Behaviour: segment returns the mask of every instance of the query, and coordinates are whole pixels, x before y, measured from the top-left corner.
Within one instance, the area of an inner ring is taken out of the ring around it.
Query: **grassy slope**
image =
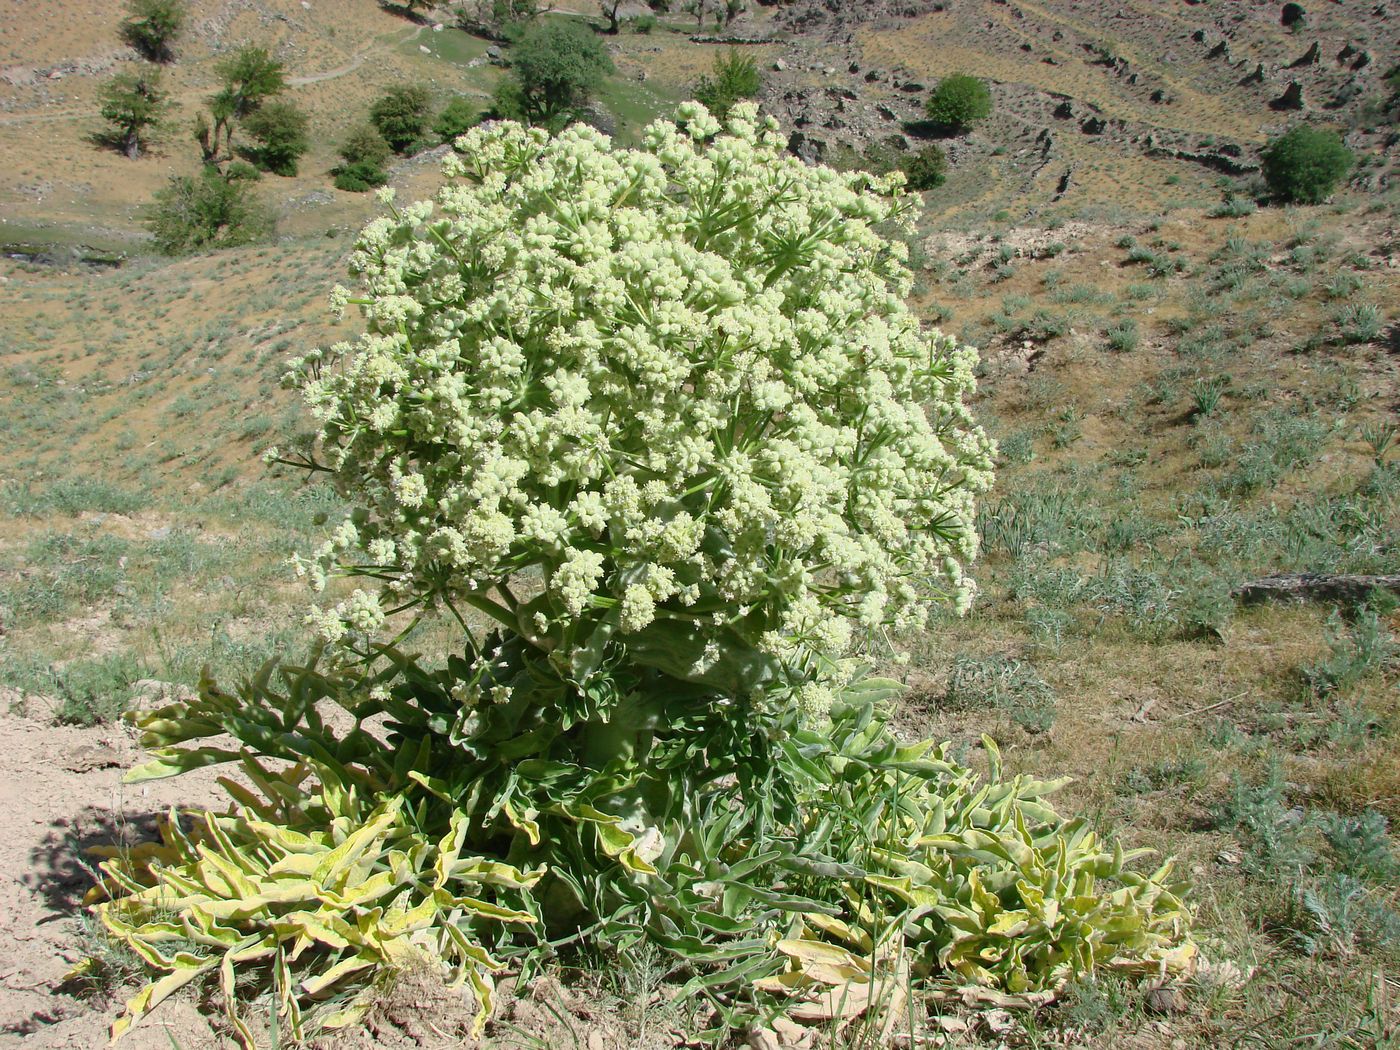
[[[983,599],[972,617],[915,642],[910,727],[969,741],[991,730],[1019,768],[1076,774],[1071,803],[1104,828],[1178,854],[1194,875],[1209,952],[1255,974],[1243,987],[1202,979],[1181,1014],[1149,1016],[1143,996],[1108,986],[1079,992],[1065,1011],[1022,1023],[1021,1041],[1044,1046],[1044,1025],[1072,1022],[1081,1041],[1102,1046],[1237,1045],[1377,1045],[1367,1026],[1396,1022],[1369,990],[1400,954],[1387,881],[1350,855],[1331,814],[1400,816],[1392,612],[1346,624],[1321,608],[1237,610],[1225,594],[1238,581],[1275,570],[1396,571],[1400,465],[1370,448],[1397,413],[1394,337],[1396,202],[1353,193],[1332,206],[1208,220],[1216,175],[1058,128],[1056,164],[1041,171],[998,143],[1028,134],[1019,96],[1003,87],[1009,107],[982,131],[947,187],[930,195],[919,301],[930,315],[988,350],[980,410],[1005,449],[998,488],[986,505]],[[348,240],[324,236],[369,214],[366,200],[327,189],[334,142],[386,82],[429,77],[440,90],[488,91],[491,76],[466,38],[422,34],[364,0],[304,7],[270,0],[225,23],[218,4],[197,4],[202,29],[174,73],[187,120],[211,85],[215,41],[253,39],[279,47],[298,77],[353,70],[297,89],[319,144],[296,180],[263,183],[288,206],[279,244],[172,262],[141,259],[114,273],[70,273],[1,263],[0,383],[7,457],[0,471],[0,677],[64,718],[109,715],[139,677],[192,678],[203,661],[242,671],[296,638],[302,591],[286,577],[285,556],[310,544],[327,497],[261,474],[256,451],[304,425],[277,378],[288,352],[338,337],[318,302],[340,273]],[[867,61],[921,68],[930,78],[961,67],[1096,104],[1108,115],[1255,143],[1283,122],[1193,55],[1163,63],[1161,42],[1189,35],[1197,9],[1134,3],[1130,20],[1104,20],[1091,4],[992,5],[979,23],[951,11],[898,31],[862,30]],[[0,234],[129,238],[141,205],[170,170],[191,170],[193,151],[174,133],[164,152],[133,164],[84,144],[96,78],[75,75],[18,89],[0,130]],[[684,89],[710,51],[664,34],[621,40],[620,81],[607,96],[629,127]],[[70,3],[79,32],[55,52],[51,36],[2,14],[9,61],[37,67],[111,53],[112,6]],[[1284,35],[1266,5],[1252,5],[1231,46],[1237,62],[1285,60],[1312,38]],[[1084,41],[1108,46],[1179,99],[1167,112],[1086,56]],[[1314,31],[1336,41],[1369,33],[1368,15],[1327,7]],[[1044,48],[1057,30],[1056,65],[1024,58],[1016,40]],[[408,194],[427,189],[433,174],[413,168],[399,178]],[[1069,195],[1055,201],[1053,184],[1066,165],[1076,171]],[[622,87],[646,68],[648,98]]]

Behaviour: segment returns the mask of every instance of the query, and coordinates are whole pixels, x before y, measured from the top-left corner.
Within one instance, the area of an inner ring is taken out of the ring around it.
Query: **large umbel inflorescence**
[[[966,609],[975,588],[962,569],[977,551],[972,498],[990,484],[993,449],[963,404],[973,384],[974,351],[921,326],[904,302],[911,283],[903,244],[888,235],[910,212],[897,180],[806,166],[785,152],[775,123],[740,105],[723,129],[700,105],[687,104],[676,123],[651,124],[641,149],[625,149],[581,124],[555,137],[510,123],[488,124],[459,139],[437,199],[393,210],[364,229],[351,262],[365,293],[336,289],[336,304],[362,306],[369,328],[358,340],[308,355],[290,373],[320,422],[329,463],[355,510],[301,568],[320,584],[337,571],[380,578],[384,586],[313,614],[327,638],[374,634],[388,607],[466,603],[486,611],[558,656],[589,643],[600,626],[624,641],[656,624],[682,624],[705,639],[694,670],[720,658],[721,634],[819,678],[819,667],[885,627],[919,627],[939,598]],[[518,603],[510,584],[528,569],[543,581],[543,595]]]

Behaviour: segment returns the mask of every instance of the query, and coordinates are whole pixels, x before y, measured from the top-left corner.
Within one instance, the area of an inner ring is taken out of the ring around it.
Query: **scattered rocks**
[[[617,133],[617,122],[610,110],[603,106],[592,102],[582,110],[583,121],[604,135],[612,136]]]
[[[854,35],[854,28],[859,25],[890,25],[901,19],[913,18],[945,10],[946,0],[865,0],[859,3],[840,2],[836,0],[795,0],[782,6],[774,19],[780,27],[796,35],[816,36],[832,41],[850,41]]]
[[[84,773],[96,770],[121,767],[126,764],[127,758],[113,747],[104,743],[99,743],[80,746],[66,753],[63,758],[63,768],[69,772]]]
[[[825,143],[808,135],[801,130],[791,132],[788,142],[788,151],[806,163],[811,164],[820,163],[825,154]]]
[[[718,35],[707,35],[693,34],[687,38],[693,43],[726,45],[731,46],[747,46],[771,44],[777,42],[773,36]]]
[[[1258,63],[1253,71],[1238,81],[1238,85],[1245,86],[1263,82],[1265,78],[1264,68],[1262,63]]]
[[[1157,141],[1155,135],[1149,134],[1142,143],[1146,156],[1168,158],[1188,161],[1230,175],[1250,174],[1259,170],[1258,165],[1244,159],[1246,151],[1236,143],[1221,143],[1209,148],[1189,147],[1182,145],[1171,145]]]
[[[1293,111],[1302,110],[1305,106],[1302,85],[1296,80],[1290,82],[1284,93],[1269,102],[1270,108],[1276,111]]]
[[[1290,64],[1289,68],[1303,68],[1320,63],[1321,53],[1320,43],[1315,40],[1303,55]]]
[[[1147,1012],[1160,1015],[1178,1014],[1184,1012],[1187,1008],[1186,1000],[1179,987],[1168,983],[1162,983],[1148,991],[1144,1001]]]
[[[1354,76],[1348,79],[1335,93],[1330,101],[1325,104],[1324,108],[1332,110],[1339,109],[1362,97],[1365,92],[1365,86],[1359,79]]]

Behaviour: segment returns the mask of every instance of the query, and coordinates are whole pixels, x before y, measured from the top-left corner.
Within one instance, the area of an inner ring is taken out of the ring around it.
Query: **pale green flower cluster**
[[[848,653],[857,634],[920,626],[937,599],[967,608],[974,589],[963,568],[976,553],[973,497],[990,484],[993,449],[963,404],[974,383],[975,352],[920,324],[904,302],[911,286],[902,245],[882,232],[909,218],[899,180],[806,166],[786,153],[775,123],[740,104],[725,127],[694,103],[647,129],[643,149],[622,149],[583,125],[552,137],[508,122],[484,125],[458,140],[438,196],[373,221],[361,234],[351,263],[367,291],[358,297],[337,289],[334,305],[358,304],[369,321],[365,335],[299,361],[291,376],[320,422],[329,463],[358,508],[301,567],[320,584],[335,570],[377,577],[387,592],[372,606],[363,596],[318,617],[362,631],[394,606],[464,601],[492,610],[545,648],[574,649],[606,622],[623,640],[665,619],[727,630],[784,658]],[[537,573],[544,593],[527,603],[514,597],[511,580]]]

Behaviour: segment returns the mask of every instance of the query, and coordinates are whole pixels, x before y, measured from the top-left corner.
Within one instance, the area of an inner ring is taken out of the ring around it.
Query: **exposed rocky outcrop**
[[[1321,61],[1321,47],[1319,42],[1315,40],[1304,54],[1290,64],[1289,68],[1296,69],[1316,65]]]
[[[1241,86],[1245,86],[1253,84],[1263,83],[1265,79],[1265,75],[1264,68],[1262,63],[1258,63],[1253,71],[1242,78],[1237,83]]]
[[[1169,158],[1195,163],[1231,175],[1242,175],[1258,171],[1260,165],[1246,158],[1244,149],[1236,144],[1224,143],[1208,148],[1195,148],[1159,141],[1158,136],[1149,133],[1144,143],[1144,151],[1147,156]]]
[[[791,33],[849,42],[853,37],[854,26],[887,23],[945,10],[947,4],[941,0],[797,0],[782,6],[776,17],[777,24]]]
[[[1269,107],[1277,111],[1292,111],[1301,110],[1305,107],[1302,84],[1295,80],[1290,82],[1284,93],[1269,102]]]

